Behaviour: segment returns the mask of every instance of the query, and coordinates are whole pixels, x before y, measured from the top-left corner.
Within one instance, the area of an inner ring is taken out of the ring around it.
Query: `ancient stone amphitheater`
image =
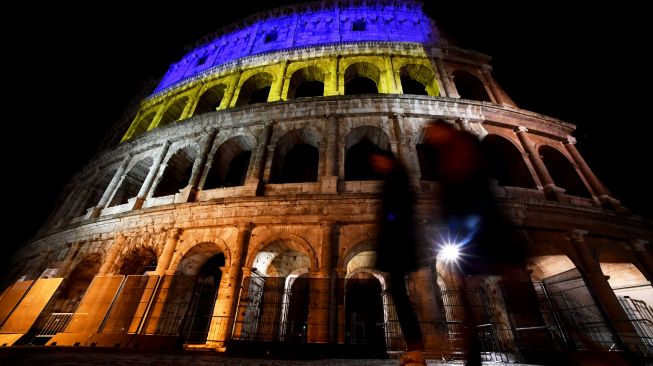
[[[575,146],[573,124],[519,108],[492,78],[489,56],[449,45],[419,3],[400,1],[340,1],[295,5],[255,15],[208,36],[169,69],[154,92],[140,103],[138,113],[120,141],[102,152],[76,175],[64,192],[60,204],[38,235],[17,253],[0,302],[0,345],[35,344],[57,346],[242,350],[253,344],[266,349],[319,349],[320,345],[347,355],[383,356],[405,347],[383,274],[374,269],[376,222],[381,184],[365,159],[371,149],[389,150],[405,162],[419,195],[419,216],[435,249],[439,235],[436,193],[438,184],[423,146],[423,126],[439,118],[478,136],[491,153],[496,198],[529,253],[528,268],[540,301],[527,310],[538,314],[538,324],[526,322],[516,288],[491,276],[467,279],[471,284],[463,294],[437,257],[408,281],[431,356],[455,357],[461,318],[460,295],[472,298],[481,322],[478,331],[486,357],[505,361],[537,359],[543,352],[600,348],[648,355],[652,342],[653,260],[646,246],[653,235],[652,221],[630,214],[592,172]]]

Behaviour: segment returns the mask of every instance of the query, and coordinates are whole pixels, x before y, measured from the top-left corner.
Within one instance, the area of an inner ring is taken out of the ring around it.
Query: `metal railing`
[[[51,313],[45,321],[43,326],[37,333],[34,337],[51,337],[58,333],[63,331],[69,323],[74,313]]]

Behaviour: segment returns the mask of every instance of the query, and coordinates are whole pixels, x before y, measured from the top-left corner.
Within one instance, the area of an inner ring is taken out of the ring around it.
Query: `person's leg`
[[[407,353],[405,358],[402,362],[402,365],[414,365],[425,364],[422,353],[424,347],[420,325],[409,298],[406,286],[405,277],[405,273],[393,273],[390,277],[391,284],[390,288],[398,318],[407,346]]]

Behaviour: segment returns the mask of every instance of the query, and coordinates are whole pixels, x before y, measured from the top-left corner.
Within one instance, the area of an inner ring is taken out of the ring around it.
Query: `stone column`
[[[345,305],[344,298],[338,298],[338,293],[344,293],[344,288],[339,291],[339,287],[344,287],[346,274],[346,268],[341,268],[339,267],[334,269],[332,280],[336,285],[332,285],[331,302],[333,304],[332,309],[334,315],[331,319],[332,325],[335,329],[332,334],[335,338],[335,341],[340,344],[344,344],[346,335],[346,324]]]
[[[598,179],[575,147],[576,140],[573,136],[568,136],[567,141],[564,145],[574,161],[578,166],[582,174],[590,186],[593,192],[598,198],[601,203],[604,207],[611,207],[617,210],[621,210],[622,209],[619,201],[612,197],[612,196],[605,187]]]
[[[102,210],[107,204],[109,200],[113,195],[124,174],[126,169],[128,165],[131,160],[131,154],[127,154],[123,159],[118,169],[111,180],[109,185],[106,189],[97,205],[90,210],[89,218],[94,218],[99,216]]]
[[[57,277],[66,277],[74,259],[82,244],[80,242],[70,243],[69,246],[68,251],[65,258],[62,262],[57,271]]]
[[[244,185],[245,187],[246,194],[251,195],[255,195],[263,189],[264,182],[263,179],[263,175],[268,157],[268,148],[273,132],[274,121],[271,121],[266,124],[257,142],[258,143],[256,149],[254,150],[250,159],[250,163]]]
[[[495,81],[490,72],[492,68],[488,65],[482,65],[481,70],[483,76],[492,94],[495,103],[502,105],[511,105],[510,103],[506,103],[505,98],[504,100],[503,95],[497,86]]]
[[[181,117],[180,115],[180,120],[185,119],[192,117],[195,111],[199,98],[201,92],[205,91],[203,86],[204,82],[200,82],[200,87],[196,89],[192,96],[189,96],[189,100],[183,111]]]
[[[282,71],[277,76],[277,81],[271,87],[268,98],[268,102],[278,101],[281,100],[283,88],[283,86],[285,79],[285,75],[289,61],[287,60],[280,65]]]
[[[199,155],[195,161],[192,169],[192,173],[188,185],[188,195],[185,202],[191,202],[195,200],[198,189],[199,183],[203,173],[206,168],[205,166],[207,161],[208,155],[214,142],[217,132],[216,130],[211,130],[204,140],[202,146],[201,150]]]
[[[223,333],[218,335],[217,339],[226,340],[230,337],[239,301],[238,296],[243,278],[243,268],[247,255],[248,248],[252,230],[254,225],[250,222],[236,226],[238,231],[235,245],[233,249],[229,270],[230,271],[224,275],[228,276],[226,288],[220,288],[214,311],[214,316],[226,317],[226,324],[222,327],[220,323],[212,324],[208,334],[218,331]]]
[[[155,274],[160,275],[164,275],[169,268],[173,256],[182,231],[182,229],[178,228],[174,228],[169,231],[163,250],[157,261],[157,265],[155,270]]]
[[[641,263],[645,272],[645,276],[649,282],[653,283],[653,258],[649,252],[646,246],[650,244],[648,240],[637,239],[631,242],[631,247],[636,257]]]
[[[456,89],[455,84],[453,80],[449,74],[441,56],[436,55],[433,59],[434,64],[437,72],[442,82],[445,94],[444,96],[452,98],[460,98],[460,97]]]
[[[231,79],[233,79],[227,90],[220,105],[219,109],[224,109],[235,106],[235,102],[233,99],[235,92],[237,88],[242,74],[242,70],[238,69],[235,73]]]
[[[159,153],[154,161],[152,166],[137,196],[132,209],[137,209],[141,208],[151,188],[160,166],[167,153],[171,143],[170,141],[166,141],[161,148]]]
[[[556,186],[539,154],[535,149],[527,134],[528,129],[520,126],[515,131],[523,148],[526,152],[540,180],[543,185],[543,189],[548,198],[552,200],[565,201],[563,196],[564,190]]]
[[[397,141],[397,147],[398,157],[404,164],[409,174],[412,178],[413,182],[417,184],[420,176],[420,171],[418,163],[416,148],[409,137],[405,132],[408,128],[404,120],[404,115],[394,113],[391,117],[392,119],[395,137]]]
[[[587,283],[590,292],[596,300],[599,309],[602,309],[610,326],[615,332],[622,342],[628,349],[635,350],[641,341],[636,331],[622,307],[617,297],[611,287],[606,277],[602,272],[599,264],[588,247],[585,238],[588,232],[583,230],[576,229],[567,234],[566,238],[571,242],[579,260],[581,272]]]
[[[98,275],[103,275],[111,272],[116,260],[124,245],[126,240],[125,236],[121,234],[117,234],[114,239],[114,242],[107,252],[101,267],[99,271],[98,270]]]
[[[384,58],[386,70],[387,88],[387,93],[392,94],[399,94],[399,88],[397,85],[397,80],[395,79],[395,75],[392,58],[394,56],[386,56]]]
[[[325,167],[323,175],[320,178],[323,193],[337,193],[338,177],[338,141],[340,140],[339,129],[339,122],[337,117],[333,115],[327,117],[326,122],[326,149],[320,152],[322,161],[324,162]]]

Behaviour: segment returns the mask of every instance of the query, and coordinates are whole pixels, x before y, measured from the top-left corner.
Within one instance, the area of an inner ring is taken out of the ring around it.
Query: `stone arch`
[[[203,189],[210,189],[222,187],[243,186],[251,159],[252,152],[256,146],[256,140],[250,135],[237,135],[229,139],[221,144],[212,157],[211,165],[204,182]]]
[[[122,253],[120,263],[117,267],[117,273],[123,275],[143,275],[145,272],[155,270],[158,257],[154,249],[144,246],[132,247],[129,251]]]
[[[182,117],[183,112],[189,100],[188,96],[184,96],[176,100],[169,105],[166,110],[163,114],[158,125],[161,126],[174,122],[179,121]]]
[[[198,154],[197,150],[191,146],[187,146],[177,150],[168,160],[165,166],[165,170],[161,176],[152,195],[154,197],[158,197],[176,194],[182,189],[186,187],[188,183],[192,173],[193,166]]]
[[[349,65],[345,71],[345,76],[344,80],[345,84],[345,95],[374,94],[378,94],[380,85],[381,71],[375,64],[367,62],[358,62]]]
[[[556,186],[565,189],[565,193],[569,195],[591,198],[591,195],[572,164],[566,156],[558,150],[548,145],[543,145],[539,147],[538,151],[541,156],[544,163]]]
[[[298,235],[287,233],[283,233],[283,234],[271,235],[265,240],[261,240],[254,250],[249,253],[248,256],[245,267],[253,267],[260,253],[264,253],[264,250],[270,250],[270,258],[258,258],[260,260],[257,263],[265,264],[270,262],[285,250],[289,250],[303,254],[307,256],[310,264],[309,271],[313,271],[317,270],[319,266],[316,254],[311,245],[303,238]]]
[[[603,245],[596,250],[597,259],[602,272],[606,277],[610,286],[621,301],[630,301],[635,300],[644,301],[649,306],[653,306],[653,289],[650,282],[646,278],[644,274],[636,264],[637,262],[626,246],[620,243],[612,243]]]
[[[476,76],[464,70],[457,70],[453,72],[453,80],[460,98],[481,101],[490,102],[492,101],[487,91],[483,82]]]
[[[99,176],[97,178],[90,181],[84,186],[87,191],[86,196],[82,204],[75,208],[75,209],[71,216],[75,217],[83,213],[86,209],[97,206],[106,190],[108,189],[110,184],[118,169],[117,167],[113,167],[97,175]]]
[[[293,130],[286,133],[276,141],[269,181],[272,183],[286,183],[313,182],[317,181],[319,158],[319,147],[322,139],[318,131],[314,128],[304,127],[304,128]]]
[[[295,71],[291,76],[287,95],[287,99],[290,99],[306,97],[315,97],[324,95],[324,91],[325,73],[322,69],[315,66],[308,66]]]
[[[564,272],[577,268],[574,258],[569,256],[569,253],[555,246],[538,243],[529,245],[529,255],[527,261],[527,268],[530,270],[532,279],[537,281],[541,281]]]
[[[215,112],[219,107],[224,97],[225,93],[227,89],[227,85],[220,83],[221,84],[214,85],[209,88],[202,94],[197,103],[195,110],[193,114],[198,115],[211,112]]]
[[[227,254],[224,249],[224,245],[220,245],[213,242],[201,242],[190,247],[182,254],[181,254],[173,265],[175,269],[175,275],[196,276],[204,264],[211,258],[221,253],[225,257],[224,263],[229,263]]]
[[[439,92],[435,73],[428,66],[420,64],[405,64],[400,69],[400,80],[403,92],[403,94],[423,95],[434,96],[439,96]]]
[[[342,256],[339,257],[338,264],[338,268],[342,268],[346,267],[349,262],[356,256],[364,252],[372,252],[376,251],[377,246],[375,240],[370,239],[357,243],[346,249]]]
[[[110,207],[127,203],[129,199],[137,196],[153,164],[153,160],[152,157],[144,157],[132,164],[131,168],[128,171],[123,177],[118,188],[115,192],[108,206]]]
[[[381,128],[373,126],[364,126],[351,129],[345,138],[345,180],[379,180],[383,178],[371,168],[369,161],[369,156],[374,152],[380,150],[391,151],[390,142],[390,138]]]
[[[98,272],[102,264],[102,256],[98,253],[92,253],[85,256],[80,260],[76,264],[70,272],[66,275],[63,283],[55,296],[54,305],[51,312],[73,312],[81,301],[92,280]]]
[[[263,103],[267,101],[274,78],[272,74],[266,72],[262,72],[252,76],[242,83],[240,89],[237,101],[235,105],[240,106],[258,103]]]
[[[152,123],[156,115],[156,111],[151,111],[141,117],[138,121],[130,136],[131,137],[135,137],[144,133],[148,131],[149,127]]]
[[[490,166],[492,177],[497,181],[499,186],[510,186],[528,188],[535,188],[535,183],[531,174],[524,160],[522,153],[516,145],[508,139],[502,136],[494,134],[489,134],[482,139],[481,143],[484,148]]]

